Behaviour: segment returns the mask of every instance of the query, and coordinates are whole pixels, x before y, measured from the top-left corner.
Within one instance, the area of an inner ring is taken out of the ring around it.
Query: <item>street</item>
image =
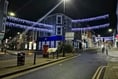
[[[0,79],[118,79],[118,0],[61,0],[26,0],[22,1],[18,0],[12,1],[14,0],[0,0]]]
[[[45,68],[32,72],[28,74],[22,75],[24,76],[20,76],[18,77],[13,79],[91,79],[95,72],[98,67],[102,65],[106,65],[107,61],[107,56],[99,52],[97,53],[93,52],[95,53],[86,52],[88,53],[83,53],[79,56],[71,60],[63,62],[64,63],[61,63]]]

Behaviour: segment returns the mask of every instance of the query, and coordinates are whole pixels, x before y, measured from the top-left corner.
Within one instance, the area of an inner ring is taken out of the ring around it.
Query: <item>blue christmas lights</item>
[[[42,28],[32,27],[24,25],[22,25],[14,23],[6,22],[5,25],[9,27],[18,27],[24,29],[32,30],[45,32],[52,33],[53,33],[53,30],[46,29]]]
[[[94,37],[97,39],[104,40],[102,39],[107,40],[113,40],[114,37],[112,36],[108,36],[110,37]]]
[[[108,14],[104,15],[95,17],[83,19],[73,20],[71,21],[75,23],[78,22],[87,22],[97,20],[106,19],[110,16]]]
[[[81,28],[73,28],[70,30],[75,31],[81,31],[92,30],[102,28],[103,28],[107,27],[111,24],[107,23],[106,24],[94,26],[87,27]]]
[[[20,24],[32,26],[34,23],[34,25],[38,25],[40,27],[52,28],[51,29],[54,27],[52,25],[40,23],[35,22],[22,19],[14,17],[8,16],[7,15],[7,20],[11,22]]]
[[[34,30],[46,32],[53,32],[53,25],[46,24],[40,23],[35,22],[22,19],[14,17],[8,16],[7,17],[7,21],[9,21],[5,24],[8,26],[13,27],[19,27],[25,29],[26,29],[26,28],[30,30]],[[105,19],[109,17],[109,15],[107,14],[105,15],[100,16],[89,18],[76,20],[72,20],[72,22],[76,23],[77,22],[87,22],[97,20]],[[106,24],[95,26],[80,28],[72,28],[72,31],[78,31],[89,30],[103,28],[107,27],[111,24],[108,23]]]

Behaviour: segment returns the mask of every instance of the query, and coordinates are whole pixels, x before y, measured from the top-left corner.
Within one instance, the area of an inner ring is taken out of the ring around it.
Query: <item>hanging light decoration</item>
[[[92,30],[102,28],[108,27],[110,24],[108,23],[104,24],[95,26],[86,27],[82,28],[73,28],[70,30],[75,31],[79,31]]]
[[[109,16],[108,14],[100,16],[90,18],[80,19],[76,20],[72,20],[72,22],[76,23],[77,22],[87,22],[97,20],[107,19]]]
[[[9,27],[18,27],[19,28],[32,30],[40,31],[52,33],[54,31],[52,30],[42,28],[32,27],[31,27],[24,25],[22,25],[14,23],[6,22],[5,25]]]
[[[22,19],[14,17],[8,16],[7,15],[7,20],[10,22],[21,24],[33,26],[31,25],[35,24],[33,25],[38,25],[39,27],[44,26],[42,27],[53,28],[53,25],[46,24],[40,23],[35,22]]]

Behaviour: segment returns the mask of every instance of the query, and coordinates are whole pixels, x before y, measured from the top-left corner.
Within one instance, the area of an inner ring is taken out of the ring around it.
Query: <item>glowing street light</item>
[[[8,12],[8,15],[11,16],[15,16],[17,15],[13,12]]]
[[[112,29],[108,29],[108,32],[112,32],[114,30]]]
[[[66,8],[65,4],[71,1],[69,0],[62,0],[64,4],[64,14],[65,12],[65,8]]]
[[[20,33],[21,32],[17,32],[18,36]]]
[[[70,2],[70,0],[61,0],[65,2]]]

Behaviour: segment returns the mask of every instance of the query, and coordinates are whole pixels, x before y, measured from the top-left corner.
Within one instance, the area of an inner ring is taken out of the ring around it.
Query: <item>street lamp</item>
[[[21,32],[17,32],[18,36],[20,33]]]
[[[15,16],[17,15],[13,12],[8,12],[8,15],[11,16]]]
[[[114,29],[108,29],[108,31],[110,34],[113,30]]]

